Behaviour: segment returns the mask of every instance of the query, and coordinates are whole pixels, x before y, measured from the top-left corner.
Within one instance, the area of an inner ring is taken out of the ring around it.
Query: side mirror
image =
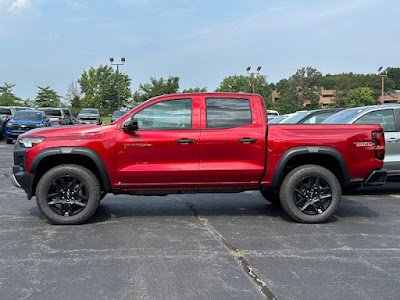
[[[138,125],[138,121],[135,119],[132,119],[125,121],[122,128],[125,132],[131,132],[136,131],[139,129]]]

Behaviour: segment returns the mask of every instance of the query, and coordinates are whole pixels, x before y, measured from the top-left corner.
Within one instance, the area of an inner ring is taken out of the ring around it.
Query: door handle
[[[391,143],[399,142],[400,140],[400,138],[390,138],[387,140],[390,144]]]
[[[246,144],[253,143],[257,142],[257,139],[247,138],[249,137],[243,137],[245,138],[238,139],[238,142]]]
[[[195,142],[195,140],[194,139],[182,138],[177,140],[176,139],[176,143],[183,144],[190,144]]]

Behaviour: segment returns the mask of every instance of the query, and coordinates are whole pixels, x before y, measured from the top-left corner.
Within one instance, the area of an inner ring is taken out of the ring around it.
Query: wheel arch
[[[342,186],[350,185],[350,178],[346,162],[340,152],[332,147],[308,146],[301,147],[295,147],[290,149],[283,154],[275,170],[271,185],[271,188],[278,189],[286,175],[295,168],[307,164],[312,164],[324,167],[332,172],[337,178]]]
[[[33,160],[29,170],[30,173],[35,174],[32,189],[32,196],[34,196],[36,191],[36,186],[42,175],[50,169],[61,164],[76,164],[85,167],[94,173],[98,179],[102,190],[106,192],[111,192],[111,184],[107,170],[101,158],[93,149],[82,147],[55,147],[51,148],[45,149],[38,153]]]

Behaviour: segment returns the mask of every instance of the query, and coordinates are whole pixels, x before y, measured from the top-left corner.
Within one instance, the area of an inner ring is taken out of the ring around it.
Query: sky
[[[120,67],[120,72],[127,73],[132,80],[131,86],[133,93],[141,83],[149,82],[150,77],[163,78],[170,76],[180,76],[180,90],[193,87],[207,87],[208,92],[216,89],[225,77],[233,75],[245,75],[248,66],[255,70],[258,66],[262,67],[260,74],[265,75],[269,83],[290,77],[301,67],[311,66],[326,74],[337,74],[345,72],[364,73],[376,73],[379,67],[400,67],[400,1],[396,0],[229,0],[116,0],[112,1],[94,0],[0,0],[0,86],[5,82],[14,84],[13,93],[23,99],[34,99],[38,91],[37,86],[49,86],[62,96],[66,95],[69,85],[78,79],[84,70],[108,64],[111,56],[119,63],[122,56],[126,58],[125,64]]]

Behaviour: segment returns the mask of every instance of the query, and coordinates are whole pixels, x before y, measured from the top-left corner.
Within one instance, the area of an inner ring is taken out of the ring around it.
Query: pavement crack
[[[197,218],[207,229],[213,237],[221,243],[224,247],[228,249],[234,258],[237,259],[244,272],[249,278],[258,288],[264,297],[265,297],[269,300],[273,300],[278,299],[255,272],[246,258],[243,252],[238,249],[232,245],[210,224],[208,219],[201,215],[197,209],[191,203],[187,203],[187,207],[191,210],[195,218]]]

